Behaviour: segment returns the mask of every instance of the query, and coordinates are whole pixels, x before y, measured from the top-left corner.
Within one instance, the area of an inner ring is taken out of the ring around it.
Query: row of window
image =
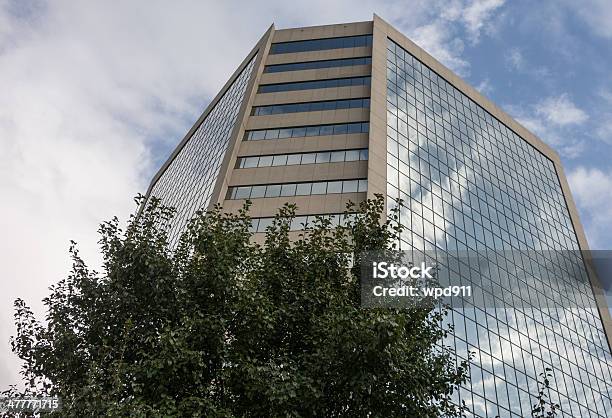
[[[346,226],[347,223],[355,218],[356,214],[352,213],[345,214],[335,214],[313,215],[308,215],[296,216],[291,220],[290,227],[291,231],[303,230],[314,225],[317,219],[328,219],[331,223],[331,227],[340,226]],[[257,233],[266,232],[266,228],[272,225],[275,218],[273,217],[263,217],[261,218],[252,218],[250,232]]]
[[[291,71],[296,71],[314,69],[330,68],[372,64],[371,63],[371,57],[358,57],[354,58],[350,58],[326,60],[301,62],[270,65],[266,65],[264,68],[264,73],[271,73]]]
[[[439,257],[455,251],[457,247],[513,250],[529,255],[528,249],[571,248],[577,245],[553,163],[458,90],[397,45],[389,42],[387,67],[388,107],[388,199],[403,197],[410,208],[400,213],[400,223],[406,227],[407,237],[402,231],[401,248],[435,249]],[[461,395],[476,416],[510,416],[502,407],[511,409],[519,416],[529,415],[531,408],[529,395],[536,396],[538,389],[534,379],[545,366],[555,369],[555,382],[552,395],[560,403],[565,416],[597,416],[605,416],[610,402],[606,384],[610,377],[609,350],[597,311],[589,308],[594,304],[584,268],[572,259],[570,275],[577,291],[568,292],[562,275],[557,274],[559,266],[567,265],[567,258],[560,262],[553,251],[537,251],[537,262],[522,261],[503,256],[492,259],[486,271],[475,266],[460,270],[461,283],[480,282],[487,289],[501,288],[504,301],[497,300],[482,322],[473,317],[478,308],[465,303],[453,312],[456,350],[464,357],[474,348],[479,349],[471,365],[471,381],[463,385],[474,394],[464,391]],[[530,393],[520,392],[520,402],[517,398],[517,387],[527,389]],[[524,312],[513,308],[523,306]]]
[[[336,78],[330,79],[316,80],[297,82],[270,84],[259,85],[258,93],[264,93],[290,91],[307,90],[314,89],[331,88],[353,86],[369,86],[371,82],[371,76],[362,76],[360,77]]]
[[[251,114],[256,116],[265,115],[318,111],[358,108],[370,108],[370,98],[358,98],[356,99],[348,99],[321,101],[301,103],[279,104],[253,107]]]
[[[355,123],[334,124],[326,125],[317,125],[287,128],[281,128],[261,130],[250,130],[245,132],[244,140],[250,141],[253,140],[265,140],[304,137],[345,134],[364,133],[369,132],[369,122],[357,122]]]
[[[346,193],[367,192],[367,179],[360,179],[358,180],[349,180],[327,181],[295,183],[259,185],[229,187],[226,199],[253,199],[258,198],[281,197]]]
[[[273,43],[270,49],[270,54],[279,54],[311,51],[335,49],[372,46],[372,35],[359,35],[357,36],[352,36],[329,38],[304,40],[287,42]]]
[[[235,126],[240,107],[244,100],[246,90],[256,61],[253,57],[201,123],[155,183],[151,191],[151,195],[162,199],[164,203],[175,208],[176,213],[170,224],[168,232],[168,238],[172,248],[176,245],[188,222],[200,208],[206,208],[211,198],[229,142],[231,134]]]
[[[355,161],[364,160],[368,160],[368,149],[355,149],[353,150],[347,150],[316,152],[289,154],[243,157],[238,158],[236,164],[236,168],[251,168],[276,166],[299,165],[326,163]]]

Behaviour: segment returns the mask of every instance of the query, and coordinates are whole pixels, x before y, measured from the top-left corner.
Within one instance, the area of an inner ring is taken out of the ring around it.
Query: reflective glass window
[[[329,163],[330,161],[330,152],[320,152],[316,154],[316,162],[317,164],[324,163]]]
[[[311,193],[313,195],[326,194],[327,190],[327,182],[316,182],[312,184],[312,188]]]
[[[343,193],[350,193],[357,192],[358,190],[358,181],[356,180],[350,180],[348,181],[344,181],[343,184]]]
[[[477,354],[471,363],[472,379],[461,388],[460,396],[475,416],[508,416],[508,408],[517,416],[531,416],[532,399],[538,394],[537,375],[549,366],[556,382],[553,397],[560,400],[563,416],[606,416],[610,398],[603,375],[612,376],[610,352],[586,272],[580,255],[570,256],[579,246],[554,163],[536,148],[457,88],[392,41],[387,42],[387,204],[401,197],[405,205],[400,214],[400,221],[405,228],[399,243],[402,249],[421,252],[435,249],[436,254],[472,249],[493,254],[487,273],[482,275],[467,264],[455,271],[465,285],[474,282],[498,289],[498,307],[474,306],[456,307],[450,314],[455,327],[454,345],[459,359],[465,359],[469,350]],[[558,273],[569,263],[575,273],[573,291],[561,292]],[[514,258],[519,251],[526,260]]]
[[[333,38],[315,39],[296,41],[273,43],[270,48],[270,54],[281,54],[288,53],[312,51],[334,49],[360,47],[372,46],[372,35],[355,35],[357,36],[352,36]]]
[[[312,184],[310,183],[299,183],[301,184],[297,184],[296,193],[296,195],[310,195],[311,191]]]
[[[263,84],[259,86],[258,93],[268,93],[288,91],[293,91],[340,87],[353,86],[365,86],[370,85],[371,81],[370,76],[359,76],[361,77],[342,78],[318,80],[272,84]]]
[[[261,185],[263,186],[253,186],[251,187],[251,191],[250,198],[254,199],[255,198],[261,198],[265,196],[266,185]]]
[[[287,165],[297,165],[301,164],[301,160],[302,154],[292,154],[287,156]]]
[[[342,193],[342,181],[331,181],[333,182],[328,182],[327,193],[330,194]]]
[[[269,73],[276,72],[295,71],[313,69],[326,68],[343,67],[350,66],[371,64],[371,57],[362,57],[360,58],[351,58],[303,62],[269,65],[265,66],[264,71]]]
[[[287,165],[287,155],[275,155],[273,158],[272,166],[278,166]]]
[[[281,185],[268,185],[266,189],[265,196],[266,197],[276,197],[280,196],[281,190]]]
[[[334,151],[333,153],[332,151],[329,159],[330,162],[341,162],[345,161],[345,151]]]
[[[283,196],[293,196],[297,194],[296,191],[296,184],[283,184],[281,187],[281,191],[280,195]]]
[[[314,164],[316,160],[316,153],[309,153],[307,154],[303,154],[302,159],[302,164]]]

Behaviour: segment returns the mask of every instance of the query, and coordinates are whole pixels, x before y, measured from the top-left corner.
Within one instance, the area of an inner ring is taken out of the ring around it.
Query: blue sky
[[[47,286],[65,276],[70,266],[67,251],[70,238],[77,241],[86,259],[97,265],[97,224],[115,214],[125,219],[134,209],[131,197],[146,190],[150,178],[236,67],[272,22],[279,28],[371,19],[374,12],[387,20],[528,127],[560,153],[592,248],[611,249],[612,245],[612,4],[609,0],[555,1],[455,0],[375,1],[329,0],[251,2],[133,0],[119,3],[29,0],[0,0],[0,188],[3,197],[0,206],[0,242],[2,289],[0,293],[0,387],[15,381],[19,363],[9,352],[8,337],[12,332],[12,299],[23,296],[39,314]]]

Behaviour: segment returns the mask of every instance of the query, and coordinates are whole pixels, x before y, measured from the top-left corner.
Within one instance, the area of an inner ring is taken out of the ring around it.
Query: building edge
[[[254,74],[260,66],[262,54],[258,54],[262,47],[268,44],[274,29],[274,24],[271,25],[253,48],[247,55],[218,93],[208,105],[203,112],[176,147],[168,158],[156,173],[151,181],[145,194],[145,198],[143,203],[138,210],[138,214],[140,214],[151,195],[154,186],[187,143],[198,128],[205,120],[237,78],[251,61],[256,54],[257,56],[253,70]],[[238,131],[239,124],[237,122],[233,128],[228,143],[228,152],[231,145],[232,149],[237,139],[235,136]],[[243,119],[247,100],[243,99],[240,110],[237,117],[237,121]],[[254,78],[252,73],[247,87],[246,94],[251,97],[254,84],[253,83]],[[219,177],[217,177],[210,202],[216,201],[214,193],[219,182]]]
[[[224,155],[223,161],[219,169],[219,173],[213,189],[208,207],[209,210],[218,204],[223,204],[225,194],[229,185],[229,179],[239,151],[240,144],[242,140],[250,113],[249,110],[253,103],[259,81],[264,70],[267,55],[274,36],[275,30],[274,24],[272,24],[261,38],[252,52],[241,65],[241,67],[247,64],[253,53],[257,53],[257,56],[249,82],[246,89],[244,98],[236,118],[236,122],[234,126],[228,143],[228,147]],[[232,78],[237,76],[241,71],[237,71]]]

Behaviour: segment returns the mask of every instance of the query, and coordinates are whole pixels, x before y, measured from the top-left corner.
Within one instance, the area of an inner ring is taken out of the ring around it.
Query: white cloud
[[[536,105],[536,112],[550,122],[561,126],[573,124],[582,124],[588,119],[588,115],[583,110],[579,108],[569,99],[567,94],[562,94],[555,97],[550,97],[542,101]]]
[[[598,94],[607,104],[612,105],[612,91],[607,89],[603,89],[599,91]]]
[[[517,70],[523,69],[524,65],[524,58],[522,52],[517,48],[512,48],[507,53],[505,58],[507,63],[513,68]]]
[[[552,147],[562,156],[569,159],[574,159],[579,157],[585,149],[585,142],[582,135],[575,135],[571,130],[574,125],[566,124],[559,124],[551,120],[546,114],[541,111],[542,107],[541,102],[534,105],[523,106],[509,105],[504,106],[513,117],[526,128]],[[548,101],[549,99],[544,100],[544,102]]]
[[[467,74],[469,67],[468,62],[461,57],[464,47],[463,42],[458,38],[453,38],[449,35],[449,31],[443,22],[437,21],[430,24],[417,27],[410,32],[411,39],[434,57],[459,74],[463,75]]]
[[[463,12],[462,18],[465,23],[466,28],[471,37],[474,42],[478,40],[482,29],[483,29],[496,11],[503,5],[505,0],[476,0],[467,4]]]
[[[475,87],[477,91],[479,91],[481,94],[486,95],[490,94],[494,89],[490,82],[491,81],[487,78],[483,80]]]
[[[472,45],[478,43],[482,32],[486,29],[500,7],[504,4],[504,0],[460,0],[446,1],[433,1],[420,1],[411,4],[411,15],[414,14],[420,18],[410,20],[407,24],[400,19],[394,21],[392,17],[404,15],[405,4],[401,2],[395,3],[393,8],[389,9],[392,22],[396,24],[416,43],[437,59],[461,76],[468,76],[470,65],[462,56],[466,44],[459,34],[463,29]]]
[[[599,123],[595,130],[595,135],[600,139],[608,144],[612,144],[612,114],[606,114]]]
[[[601,111],[593,118],[596,119],[594,131],[596,137],[604,142],[608,144],[612,144],[612,91],[607,89],[603,89],[598,92],[598,96],[603,100],[603,104],[596,108]]]
[[[517,47],[513,47],[508,50],[504,56],[504,60],[508,68],[517,72],[528,75],[538,80],[547,84],[550,83],[551,77],[551,70],[547,67],[534,65],[528,62],[523,51]]]
[[[612,197],[612,172],[607,172],[594,168],[579,167],[568,174],[568,181],[577,205],[581,213],[581,219],[584,224],[591,249],[602,249],[606,242],[609,242],[609,231],[612,230]]]
[[[606,38],[612,38],[612,3],[608,0],[585,0],[578,2],[571,0],[564,0],[565,5],[570,8],[570,11],[580,17],[586,24],[592,32],[599,36]]]

